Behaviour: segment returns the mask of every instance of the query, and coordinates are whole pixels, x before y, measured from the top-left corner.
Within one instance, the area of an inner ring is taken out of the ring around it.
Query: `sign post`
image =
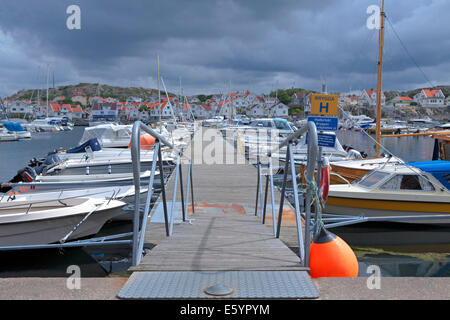
[[[335,145],[336,135],[332,133],[323,133],[323,131],[338,131],[338,95],[318,94],[313,94],[311,97],[311,114],[312,116],[308,117],[308,121],[313,121],[316,125],[318,131],[318,143],[320,147],[334,147]]]

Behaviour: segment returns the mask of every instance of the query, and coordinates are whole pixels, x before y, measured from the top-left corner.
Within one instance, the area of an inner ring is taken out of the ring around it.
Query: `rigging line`
[[[425,73],[410,53],[406,47],[404,43],[399,36],[390,20],[386,15],[385,17],[391,27],[394,34],[399,41],[401,45],[409,57],[413,62],[422,74],[427,82],[431,85],[432,88],[435,87],[431,81],[427,76]]]

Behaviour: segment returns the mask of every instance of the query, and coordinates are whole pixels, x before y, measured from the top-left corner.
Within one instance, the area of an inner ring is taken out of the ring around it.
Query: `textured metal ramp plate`
[[[189,272],[134,272],[118,294],[120,299],[203,299],[225,298],[242,299],[296,299],[319,298],[319,293],[307,272],[303,271],[193,271]],[[231,294],[224,296],[215,296],[206,294],[205,290],[215,285],[226,286],[232,289]]]

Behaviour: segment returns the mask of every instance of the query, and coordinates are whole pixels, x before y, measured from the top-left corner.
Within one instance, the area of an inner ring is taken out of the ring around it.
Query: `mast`
[[[159,62],[159,54],[157,54],[157,69],[158,87],[158,97],[159,115],[159,121],[161,124],[162,114],[161,102],[160,91],[160,79]]]
[[[47,117],[48,119],[49,107],[48,99],[49,93],[48,95],[49,87],[48,83],[49,81],[49,64],[47,67],[46,87],[47,85],[46,90],[46,103],[47,107],[46,105],[47,111]]]
[[[382,6],[380,14],[381,21],[379,33],[379,53],[378,68],[377,91],[376,114],[376,156],[379,157],[380,155],[381,130],[381,122],[380,124],[381,116],[381,103],[382,81],[382,74],[383,52],[384,30],[384,15],[385,17],[384,8],[384,0],[382,0]]]

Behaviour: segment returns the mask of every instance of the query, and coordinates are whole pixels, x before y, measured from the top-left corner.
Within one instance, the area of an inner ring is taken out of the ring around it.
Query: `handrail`
[[[142,252],[150,207],[150,199],[152,195],[155,171],[157,161],[160,170],[161,188],[161,192],[163,204],[166,235],[171,237],[172,233],[174,214],[174,206],[176,199],[176,195],[179,176],[180,184],[183,184],[180,158],[184,157],[189,160],[188,180],[190,184],[191,199],[192,207],[194,207],[192,176],[192,161],[188,156],[184,156],[182,150],[178,149],[164,137],[151,128],[139,121],[136,121],[133,126],[131,141],[131,153],[135,193],[135,202],[133,222],[132,261],[133,266],[137,266],[140,262],[142,256]],[[155,138],[153,161],[149,182],[141,229],[139,231],[140,217],[140,172],[141,168],[140,161],[140,141],[141,129]],[[163,167],[163,161],[161,149],[163,144],[177,153],[175,171],[175,181],[170,216],[168,215]],[[184,195],[185,194],[181,194],[182,201],[183,221],[185,221],[186,211],[184,204]],[[180,187],[182,193],[184,187]],[[186,194],[186,200],[189,195]],[[189,183],[188,188],[187,192],[189,192]]]
[[[297,182],[297,176],[295,170],[295,163],[293,153],[294,141],[307,132],[309,140],[308,144],[306,174],[306,181],[311,183],[314,179],[314,175],[315,169],[322,157],[318,144],[318,136],[316,126],[314,122],[307,122],[307,124],[290,135],[283,141],[269,152],[267,154],[269,158],[269,167],[271,170],[272,164],[271,160],[273,154],[277,153],[280,149],[286,146],[286,160],[284,169],[283,182],[281,189],[281,197],[277,223],[273,214],[273,226],[275,237],[279,238],[281,226],[288,170],[291,169],[291,173],[293,185],[295,213],[296,217],[297,235],[299,246],[299,256],[305,268],[309,266],[309,250],[311,239],[311,198],[312,196],[310,187],[306,187],[305,198],[305,214],[303,215],[300,209],[299,192]],[[266,209],[268,184],[270,183],[273,204],[273,178],[271,172],[269,172],[269,179],[266,178],[266,190],[264,200],[264,206],[262,224],[264,220]],[[255,214],[258,212],[258,194],[262,194],[260,179],[260,167],[259,154],[258,152],[257,161],[258,176]],[[305,233],[303,236],[301,222],[302,217],[305,219]]]

